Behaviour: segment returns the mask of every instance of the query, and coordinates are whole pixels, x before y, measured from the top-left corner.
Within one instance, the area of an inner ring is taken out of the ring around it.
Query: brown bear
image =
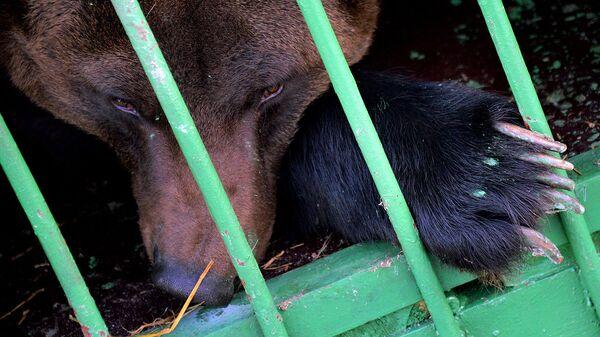
[[[235,1],[141,1],[143,10],[172,71],[258,260],[264,255],[276,219],[277,193],[280,200],[279,218],[312,229],[333,229],[352,241],[396,239],[337,102],[331,93],[316,100],[328,88],[329,80],[295,0]],[[207,305],[226,303],[233,295],[235,272],[219,234],[139,62],[109,1],[53,1],[13,0],[0,3],[0,62],[14,84],[40,107],[108,143],[131,173],[133,191],[139,210],[139,223],[146,250],[154,265],[156,283],[182,296],[188,293],[200,272],[211,259],[217,262],[199,292]],[[573,182],[552,174],[542,163],[569,169],[571,164],[546,156],[544,149],[564,152],[564,146],[510,124],[520,124],[515,107],[500,97],[454,85],[420,82],[405,77],[357,72],[359,83],[399,181],[407,197],[425,246],[444,261],[479,274],[505,272],[531,243],[559,260],[559,252],[535,231],[536,221],[544,212],[568,209],[583,212],[582,206],[568,196],[550,188],[573,189]],[[377,0],[325,0],[324,4],[346,57],[353,65],[368,51],[376,25],[379,5]],[[513,139],[517,136],[537,144]]]
[[[189,291],[198,273],[212,258],[216,263],[201,289],[207,304],[223,303],[232,296],[235,273],[223,244],[147,79],[110,2],[93,0],[39,1],[12,0],[0,3],[0,48],[3,57],[1,62],[14,84],[42,108],[108,143],[131,173],[134,193],[139,209],[139,222],[146,249],[157,270],[157,283],[182,294]],[[189,108],[256,256],[262,258],[271,235],[275,215],[275,176],[281,159],[305,107],[327,88],[329,81],[295,0],[243,1],[169,1],[140,1],[143,9]],[[378,14],[378,1],[328,1],[323,2],[349,63],[354,63],[361,59],[370,45]],[[273,100],[281,100],[276,112],[268,107]]]

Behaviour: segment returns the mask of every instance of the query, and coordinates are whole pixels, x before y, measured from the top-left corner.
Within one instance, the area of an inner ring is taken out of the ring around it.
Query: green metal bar
[[[61,285],[83,331],[85,336],[105,337],[109,335],[108,330],[90,293],[59,229],[29,169],[5,123],[3,118],[0,114],[0,163],[24,210]]]
[[[501,0],[477,0],[481,9],[498,54],[522,116],[532,129],[552,138],[551,130],[548,124],[515,37]],[[580,268],[583,281],[595,306],[596,314],[600,319],[600,259],[593,242],[584,216],[570,212],[562,212],[561,216],[566,234],[573,248],[575,258]],[[565,170],[559,170],[561,175],[566,176]],[[574,197],[574,193],[566,192]]]
[[[287,336],[283,320],[276,307],[251,249],[207,151],[196,128],[195,124],[183,99],[155,38],[146,20],[138,2],[134,0],[112,0],[113,5],[150,81],[169,123],[200,189],[210,212],[220,232],[236,270],[252,303],[257,318],[265,336]]]
[[[320,0],[297,0],[335,90],[341,103],[358,144],[379,192],[384,206],[392,223],[414,276],[419,289],[433,318],[437,329],[441,336],[464,336],[453,314],[419,237],[414,222],[372,122],[362,99],[354,79],[340,47],[322,4]]]

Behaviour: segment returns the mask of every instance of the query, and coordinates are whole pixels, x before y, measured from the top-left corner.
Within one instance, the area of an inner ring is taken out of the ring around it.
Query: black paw
[[[370,73],[357,73],[359,86],[399,183],[410,207],[423,242],[427,249],[447,263],[480,274],[500,275],[515,265],[525,251],[546,255],[558,263],[562,258],[555,246],[536,230],[537,222],[545,213],[566,210],[584,212],[581,203],[558,190],[575,188],[573,181],[553,173],[551,168],[572,169],[572,164],[548,155],[546,151],[564,152],[564,145],[519,127],[519,117],[514,106],[504,98],[454,84],[424,83],[402,77]],[[278,193],[278,223],[311,231],[335,230],[351,241],[380,240],[397,240],[362,157],[334,93],[328,93],[309,109],[282,165]]]
[[[581,213],[585,210],[580,203],[560,190],[574,190],[574,181],[552,172],[552,168],[573,169],[572,164],[549,155],[546,151],[564,152],[567,148],[562,144],[548,139],[512,123],[517,116],[515,108],[496,98],[481,106],[477,103],[475,107],[463,107],[461,114],[471,115],[472,122],[452,127],[439,134],[446,139],[429,144],[438,155],[431,155],[419,167],[405,168],[404,174],[415,170],[422,171],[414,178],[410,177],[400,178],[423,242],[429,250],[444,261],[462,269],[493,276],[501,275],[515,265],[526,250],[538,255],[544,255],[557,263],[562,262],[562,256],[556,247],[537,230],[538,220],[547,213],[569,210]]]

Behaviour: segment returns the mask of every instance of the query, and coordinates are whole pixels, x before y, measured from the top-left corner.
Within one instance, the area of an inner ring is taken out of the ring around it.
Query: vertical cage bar
[[[522,116],[532,130],[539,132],[552,138],[551,130],[548,124],[518,45],[516,38],[512,29],[501,0],[477,0],[481,9],[496,49]],[[583,281],[595,306],[596,314],[600,319],[600,260],[591,236],[584,216],[570,211],[561,213],[561,217],[565,231],[573,250],[576,261],[580,267]],[[559,170],[561,175],[566,176],[565,170]],[[566,192],[571,196],[575,197],[574,193]]]
[[[91,295],[60,231],[41,193],[2,116],[0,114],[0,163],[25,212],[60,283],[83,331],[85,336],[102,337],[109,337],[108,330]]]
[[[220,232],[235,268],[242,282],[251,302],[258,321],[265,336],[287,336],[282,317],[277,309],[242,229],[198,131],[154,36],[137,1],[133,0],[111,0],[115,9],[152,86],[203,196],[209,210]]]
[[[438,280],[418,235],[414,222],[390,165],[379,138],[362,99],[354,79],[320,0],[297,0],[335,90],[381,197],[382,201],[395,230],[422,296],[432,316],[436,328],[440,335],[456,337],[463,335],[445,297],[443,289]]]

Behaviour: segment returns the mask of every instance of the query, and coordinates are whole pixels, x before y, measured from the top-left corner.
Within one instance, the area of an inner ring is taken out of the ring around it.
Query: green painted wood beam
[[[492,38],[521,114],[531,129],[552,138],[552,134],[544,114],[515,37],[501,0],[478,0],[481,9]],[[587,225],[585,216],[571,212],[562,212],[561,216],[566,233],[573,247],[577,261],[581,269],[583,281],[595,305],[597,315],[600,319],[600,259],[587,229]],[[558,170],[559,174],[566,176],[566,171]],[[573,196],[573,192],[565,191],[569,195]]]
[[[318,337],[333,336],[358,327],[387,315],[407,316],[414,305],[422,299],[405,259],[397,248],[385,243],[355,245],[326,257],[267,281],[267,285],[279,306],[286,309],[281,311],[291,337]],[[184,318],[177,330],[170,335],[174,337],[223,337],[235,335],[241,337],[260,337],[261,331],[249,305],[241,292],[228,307],[197,310]],[[596,163],[600,158],[600,148],[575,157],[571,160],[582,172],[582,176],[571,176],[579,183],[576,192],[583,204],[590,210],[586,214],[591,232],[600,232],[600,208],[591,206],[600,204],[600,168]],[[549,276],[575,265],[559,216],[552,216],[542,220],[545,227],[544,233],[562,250],[566,260],[562,265],[554,265],[545,258],[530,258],[522,271],[509,279],[507,285],[512,286],[521,285],[532,279]],[[439,277],[444,290],[448,291],[474,280],[474,276],[449,267],[432,258],[435,272]],[[455,303],[460,294],[450,293],[451,303]],[[546,289],[551,295],[555,289]],[[581,298],[581,303],[588,301]]]
[[[423,246],[409,209],[376,131],[360,94],[358,88],[320,0],[296,0],[299,6],[331,81],[333,87],[339,99],[359,147],[381,198],[383,207],[386,211],[398,238],[415,279],[417,285],[434,319],[436,328],[442,337],[459,337],[464,335],[447,302],[442,288]]]
[[[457,312],[469,336],[511,337],[600,337],[600,323],[595,316],[593,307],[580,280],[577,267],[574,263],[570,268],[564,268],[553,273],[542,277],[531,277],[528,282],[508,289],[500,294],[491,289],[475,289],[464,295],[463,299],[468,302]],[[339,337],[373,337],[377,336],[398,337],[437,337],[431,321],[426,321],[408,328],[404,317],[397,315],[371,323],[359,329],[347,333]]]
[[[3,118],[0,114],[0,163],[17,197],[27,216],[54,271],[83,331],[86,336],[97,337],[108,337],[108,329],[99,312],[94,300],[91,295],[53,216],[40,190],[5,123]]]
[[[252,306],[265,336],[287,336],[286,330],[280,315],[267,288],[253,253],[203,142],[163,55],[138,3],[136,0],[112,0],[112,3],[161,105],[195,180],[203,196],[210,213],[218,228],[239,277],[242,281],[247,294],[252,300]]]

